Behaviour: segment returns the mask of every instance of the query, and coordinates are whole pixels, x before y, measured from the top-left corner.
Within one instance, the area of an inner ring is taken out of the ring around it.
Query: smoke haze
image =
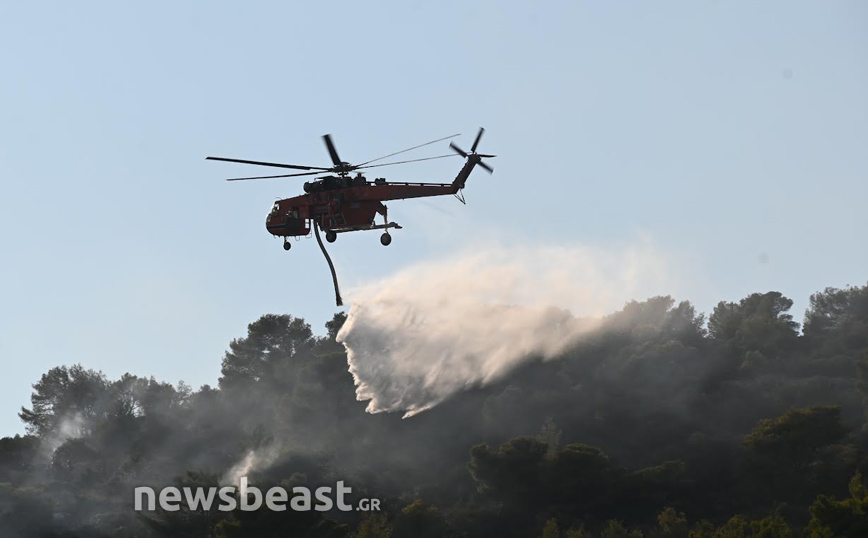
[[[865,374],[868,370],[868,287],[823,290],[811,296],[802,331],[789,312],[793,301],[776,291],[754,293],[736,302],[720,301],[708,316],[667,293],[685,294],[696,274],[679,259],[643,242],[621,249],[574,247],[493,247],[413,266],[385,280],[354,290],[350,313],[337,312],[319,338],[305,320],[288,314],[265,314],[248,325],[245,335],[231,340],[222,359],[219,386],[193,389],[127,373],[116,380],[80,365],[53,367],[34,384],[31,405],[19,413],[32,435],[0,439],[0,536],[218,536],[392,536],[396,538],[455,536],[539,536],[544,520],[568,529],[588,528],[590,536],[609,536],[613,516],[653,537],[668,503],[682,508],[694,527],[729,521],[733,514],[773,514],[785,502],[796,526],[805,524],[814,498],[846,498],[856,472],[868,473]],[[236,486],[243,475],[259,488],[275,485],[325,486],[344,480],[359,498],[383,499],[383,513],[375,518],[361,512],[264,512],[257,514],[188,510],[141,513],[131,508],[134,488]]]
[[[556,246],[492,247],[441,260],[412,266],[387,279],[362,286],[351,293],[352,307],[337,340],[345,345],[358,401],[369,401],[367,412],[402,412],[406,418],[433,407],[459,391],[493,382],[528,360],[553,358],[601,323],[601,316],[623,305],[629,298],[673,289],[670,263],[647,242],[619,250]]]

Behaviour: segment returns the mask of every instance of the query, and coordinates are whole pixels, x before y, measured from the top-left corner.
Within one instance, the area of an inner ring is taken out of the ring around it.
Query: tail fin
[[[464,151],[455,144],[450,142],[450,148],[460,155],[467,159],[464,165],[452,183],[453,193],[457,193],[459,190],[463,189],[474,167],[478,165],[490,173],[493,173],[493,168],[481,161],[483,157],[488,158],[492,158],[496,155],[478,154],[476,151],[481,137],[484,132],[484,128],[480,128],[469,153]]]

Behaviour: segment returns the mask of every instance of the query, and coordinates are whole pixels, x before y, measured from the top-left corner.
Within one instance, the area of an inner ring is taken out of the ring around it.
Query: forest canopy
[[[200,536],[423,537],[427,536],[660,537],[868,537],[868,285],[861,287],[829,288],[812,295],[801,326],[790,311],[794,302],[778,292],[755,293],[736,302],[719,302],[707,318],[688,302],[662,296],[629,303],[554,360],[528,362],[495,383],[461,392],[438,406],[406,420],[392,413],[371,414],[357,401],[344,347],[335,340],[346,315],[336,314],[320,338],[302,318],[284,314],[264,314],[227,345],[217,386],[192,387],[126,374],[115,380],[79,364],[56,366],[34,382],[30,404],[18,413],[28,433],[0,439],[0,536]],[[354,497],[381,499],[381,512],[222,512],[197,510],[134,512],[132,491],[136,486],[217,486],[243,472],[256,484],[317,486],[342,480],[352,487]]]

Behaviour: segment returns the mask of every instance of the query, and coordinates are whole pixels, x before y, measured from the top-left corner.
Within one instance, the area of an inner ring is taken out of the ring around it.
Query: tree
[[[367,514],[359,525],[355,537],[358,538],[390,538],[392,533],[392,529],[387,520],[386,515],[376,514]]]
[[[339,312],[334,314],[333,318],[329,321],[325,323],[325,328],[327,333],[325,337],[317,339],[316,350],[317,355],[321,355],[338,353],[342,354],[345,350],[342,344],[337,342],[337,336],[347,319],[347,314],[343,312]]]
[[[13,437],[7,437],[0,439],[0,483],[8,482],[13,483],[17,483],[25,479],[29,473],[32,462],[37,453],[39,442],[37,438],[29,435],[25,436],[17,435]]]
[[[745,538],[749,527],[748,523],[741,515],[736,515],[731,518],[714,532],[713,538]]]
[[[675,301],[671,296],[656,296],[643,301],[629,301],[621,311],[611,314],[606,321],[607,329],[617,334],[628,334],[641,341],[651,339],[661,341],[677,340],[689,345],[700,345],[705,335],[705,319],[703,314],[697,314],[693,305],[687,301],[683,301],[673,308]]]
[[[337,335],[343,326],[347,319],[347,314],[344,312],[337,312],[330,321],[326,322],[325,326],[327,330],[327,338],[331,340],[336,340]]]
[[[34,391],[31,396],[31,409],[23,408],[19,416],[26,426],[28,432],[43,438],[54,432],[65,437],[82,435],[89,432],[94,419],[105,415],[110,407],[109,384],[102,372],[84,369],[80,364],[70,367],[62,366],[53,368],[41,377],[40,381],[33,385]]]
[[[88,470],[93,471],[95,466],[98,466],[102,460],[101,455],[91,447],[85,439],[68,439],[53,452],[51,462],[51,469],[55,476],[71,481],[74,479],[76,474],[81,475],[83,471]]]
[[[754,293],[737,303],[719,302],[708,320],[708,334],[712,340],[725,344],[742,358],[747,352],[759,352],[761,357],[777,359],[785,352],[792,349],[798,337],[798,323],[794,322],[792,317],[788,312],[794,302],[778,292],[768,292],[764,294]]]
[[[560,499],[564,502],[577,506],[582,510],[593,511],[597,506],[611,502],[625,485],[626,470],[616,464],[599,448],[577,443],[565,445],[562,450],[556,452],[554,457],[546,461],[546,471],[540,478],[536,496],[545,495],[547,499]]]
[[[809,308],[805,311],[804,334],[818,345],[828,345],[841,352],[851,350],[861,351],[868,347],[868,285],[861,287],[849,287],[842,289],[828,287],[823,291],[811,295]]]
[[[805,338],[797,336],[782,295],[760,294],[720,306],[710,324],[714,336],[703,336],[702,319],[691,305],[665,296],[629,304],[554,360],[529,361],[494,382],[455,394],[436,408],[406,421],[392,413],[368,414],[357,400],[343,345],[335,340],[346,317],[339,313],[326,325],[328,336],[314,337],[304,320],[290,316],[262,316],[227,348],[219,390],[205,386],[194,394],[189,387],[126,374],[115,380],[79,366],[51,369],[34,387],[32,402],[21,416],[36,435],[0,440],[0,536],[267,536],[347,537],[352,522],[359,538],[462,536],[518,536],[637,538],[643,530],[650,538],[783,538],[792,534],[817,538],[867,536],[868,493],[858,477],[851,482],[851,495],[839,502],[849,478],[868,463],[863,439],[847,436],[849,421],[859,417],[860,391],[868,395],[868,355],[858,339],[859,302],[828,290],[813,304]],[[240,473],[248,474],[264,493],[269,484],[321,486],[344,480],[353,488],[352,498],[382,499],[382,512],[335,514],[342,524],[319,512],[181,510],[131,514],[129,492],[136,485],[212,486]],[[752,521],[732,513],[768,514],[780,505],[783,514]],[[748,357],[767,369],[730,371]],[[829,354],[840,368],[816,370]],[[704,519],[690,529],[683,511]],[[812,517],[807,529],[790,528],[788,524]],[[799,361],[768,360],[785,352]],[[841,407],[809,406],[837,402]]]
[[[776,514],[765,518],[761,520],[751,522],[752,538],[791,538],[792,532],[785,520],[781,516]]]
[[[855,362],[856,380],[856,387],[862,397],[863,402],[865,421],[862,427],[862,433],[868,433],[868,349],[866,349],[862,356],[854,361]]]
[[[310,326],[303,319],[285,315],[268,314],[263,316],[248,326],[248,334],[246,338],[236,339],[230,343],[230,350],[224,356],[219,384],[221,389],[227,389],[247,387],[262,380],[279,383],[284,382],[291,378],[291,372],[300,365],[294,363],[294,359],[309,353],[315,343]]]
[[[807,536],[814,538],[840,538],[860,536],[868,536],[868,490],[862,479],[862,474],[857,472],[850,481],[849,487],[851,498],[838,502],[834,497],[818,496],[810,508],[810,512],[812,516],[807,529]]]
[[[814,406],[816,407],[791,409],[782,416],[772,419],[763,419],[743,440],[746,446],[757,453],[767,456],[775,461],[782,461],[800,468],[810,463],[818,450],[823,447],[840,441],[848,432],[841,422],[841,409],[837,406]]]
[[[395,523],[392,535],[395,538],[441,538],[447,534],[448,527],[445,520],[436,507],[427,505],[418,499],[409,505],[403,508]]]
[[[684,513],[679,513],[672,507],[665,507],[657,517],[658,524],[660,530],[658,535],[662,538],[688,538],[688,524]]]
[[[804,329],[805,338],[809,341],[813,358],[837,366],[844,376],[850,373],[855,364],[857,386],[862,396],[866,420],[863,426],[863,432],[868,434],[868,285],[862,287],[828,288],[811,296],[810,305],[805,314]]]
[[[714,538],[714,534],[716,529],[714,525],[707,520],[701,520],[691,529],[688,535],[689,538]]]
[[[471,460],[468,466],[472,476],[485,488],[493,489],[495,493],[517,501],[529,492],[538,491],[541,471],[540,467],[547,452],[547,444],[534,437],[517,437],[503,444],[497,451],[486,445],[476,445],[471,450]]]
[[[17,538],[61,536],[56,521],[53,517],[54,510],[51,499],[41,494],[40,490],[36,488],[21,488],[7,493],[0,488],[0,534],[5,538]]]
[[[622,523],[616,520],[609,520],[601,534],[601,538],[642,538],[642,533],[637,529],[629,531],[624,527]]]
[[[551,518],[545,522],[542,532],[542,538],[560,538],[560,533],[557,522],[556,518]]]

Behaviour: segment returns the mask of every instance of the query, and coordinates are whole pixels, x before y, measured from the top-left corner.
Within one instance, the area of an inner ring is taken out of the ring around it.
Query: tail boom
[[[480,162],[479,158],[470,154],[466,162],[453,181],[451,185],[452,187],[452,194],[455,194],[465,187],[466,182],[475,166]]]

